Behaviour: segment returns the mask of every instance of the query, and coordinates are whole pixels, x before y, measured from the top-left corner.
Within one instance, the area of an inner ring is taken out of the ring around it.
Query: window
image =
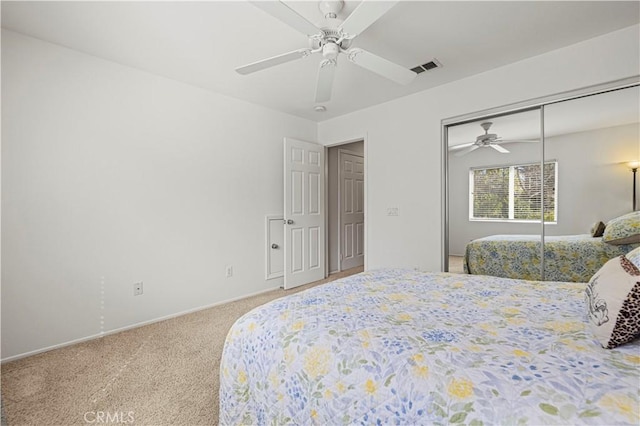
[[[540,164],[526,164],[489,168],[471,169],[469,175],[469,220],[522,221],[539,222],[541,215],[541,179]],[[546,223],[555,223],[557,206],[556,190],[557,186],[557,161],[544,163],[544,219]]]

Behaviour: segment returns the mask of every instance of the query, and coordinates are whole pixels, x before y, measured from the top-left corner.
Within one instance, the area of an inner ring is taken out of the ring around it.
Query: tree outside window
[[[541,216],[541,201],[544,196],[544,221],[550,223],[555,223],[557,206],[556,190],[557,186],[557,162],[553,161],[544,164],[544,177],[541,171],[540,164],[529,164],[477,169],[470,170],[470,220],[523,221],[539,221]]]

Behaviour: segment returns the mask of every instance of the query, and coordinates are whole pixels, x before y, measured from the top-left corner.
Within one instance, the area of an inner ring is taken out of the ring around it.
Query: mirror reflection
[[[627,252],[640,245],[639,235],[607,237],[606,227],[617,221],[640,221],[640,213],[633,213],[634,181],[628,163],[640,160],[640,88],[636,86],[547,105],[543,107],[447,127],[449,202],[449,271],[522,279],[585,282],[609,259]],[[544,140],[540,133],[544,113]]]
[[[545,224],[544,269],[545,280],[560,281],[587,282],[607,260],[628,252],[639,245],[626,244],[625,238],[611,237],[605,231],[608,224],[632,212],[633,176],[626,164],[640,157],[640,88],[636,86],[549,105],[544,108],[545,161],[557,160],[559,164],[558,173],[557,222]],[[640,221],[640,216],[631,215],[629,221]],[[610,231],[615,231],[615,225],[611,224]]]
[[[513,277],[523,274],[517,263],[512,261],[509,253],[515,240],[525,235],[527,249],[535,252],[519,254],[532,271],[527,278],[540,279],[540,239],[540,161],[541,157],[540,136],[540,111],[539,109],[448,127],[449,157],[449,237],[450,271],[466,271],[476,274]]]

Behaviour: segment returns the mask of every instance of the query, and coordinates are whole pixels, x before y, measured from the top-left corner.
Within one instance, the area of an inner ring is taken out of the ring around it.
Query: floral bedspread
[[[541,276],[540,269],[540,237],[535,235],[495,235],[471,241],[466,247],[464,266],[466,273],[518,279],[539,280]],[[640,245],[614,245],[603,242],[601,238],[593,238],[590,234],[569,236],[545,236],[545,281],[586,282],[610,259],[627,253]]]
[[[380,270],[349,277],[270,302],[242,316],[228,332],[220,368],[220,424],[298,424],[302,425],[373,424],[431,425],[436,424],[595,424],[638,424],[640,399],[640,340],[613,350],[605,350],[595,341],[585,320],[584,284],[523,281],[474,275],[432,274],[409,270]]]

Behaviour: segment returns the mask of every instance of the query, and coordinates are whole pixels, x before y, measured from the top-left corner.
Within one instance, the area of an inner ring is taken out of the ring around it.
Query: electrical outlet
[[[143,294],[143,282],[138,282],[133,284],[134,296],[138,296]]]
[[[226,268],[225,274],[227,278],[229,278],[233,276],[233,266],[231,265],[227,265]]]

